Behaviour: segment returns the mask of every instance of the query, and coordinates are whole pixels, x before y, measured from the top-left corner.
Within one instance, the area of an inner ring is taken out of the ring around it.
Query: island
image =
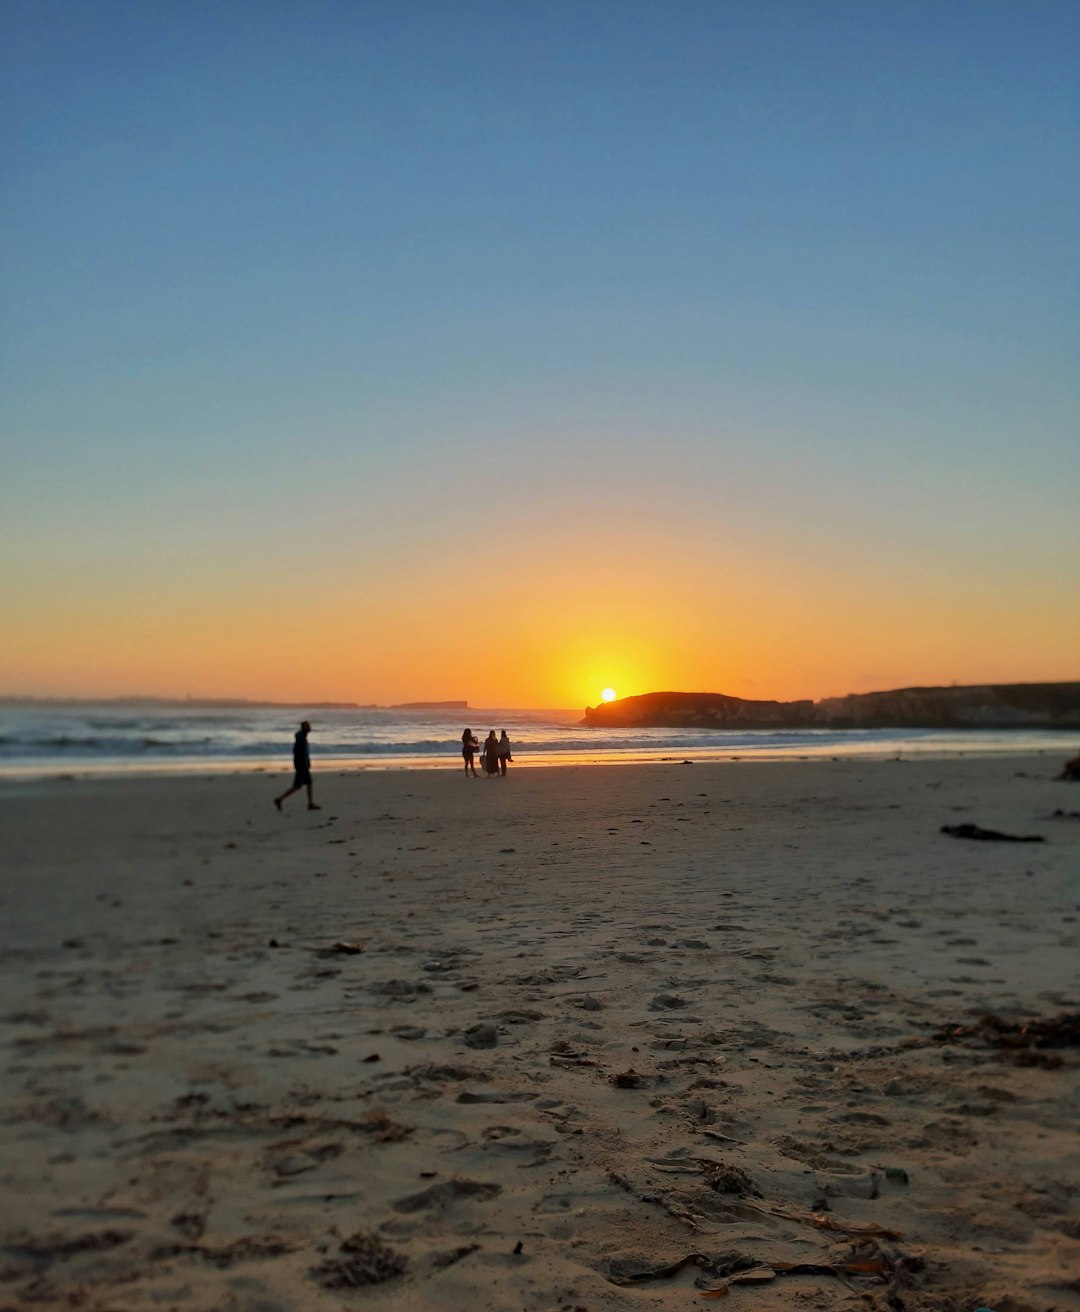
[[[718,693],[656,692],[629,697],[586,708],[582,724],[592,728],[640,728],[795,729],[847,728],[856,729],[911,728],[943,729],[1012,728],[1080,729],[1080,681],[1072,682],[930,687],[916,687],[827,698],[817,701],[750,700]]]

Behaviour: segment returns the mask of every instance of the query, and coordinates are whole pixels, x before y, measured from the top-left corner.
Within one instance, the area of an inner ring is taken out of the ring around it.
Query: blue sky
[[[474,512],[508,533],[527,522],[539,545],[581,515],[610,526],[613,553],[630,521],[705,543],[717,516],[754,549],[756,533],[799,556],[821,540],[896,579],[876,532],[909,533],[913,571],[955,555],[963,577],[1018,564],[1058,590],[1078,583],[1075,526],[1080,487],[1077,217],[1080,212],[1079,8],[1073,3],[406,3],[8,3],[0,14],[5,208],[0,373],[6,531],[16,616],[25,596],[118,586],[135,555],[168,586],[200,548],[215,547],[218,570],[248,586],[259,554],[286,545],[306,568],[326,558],[326,536],[348,545],[355,588],[404,586]],[[1047,678],[1080,656],[1067,634]]]

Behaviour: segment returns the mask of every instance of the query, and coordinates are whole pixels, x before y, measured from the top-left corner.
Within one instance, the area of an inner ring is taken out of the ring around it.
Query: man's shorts
[[[310,768],[296,769],[294,776],[293,787],[298,788],[312,785],[312,777]]]

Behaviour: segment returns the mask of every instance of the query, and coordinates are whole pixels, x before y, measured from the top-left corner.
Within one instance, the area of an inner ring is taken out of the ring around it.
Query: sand
[[[444,772],[316,774],[320,813],[292,797],[280,816],[270,803],[284,776],[58,781],[0,787],[4,864],[0,1308],[273,1312],[286,1309],[615,1310],[708,1306],[699,1286],[724,1290],[729,1308],[1062,1309],[1080,1308],[1080,1055],[1075,1048],[1002,1050],[978,1032],[944,1042],[944,1027],[969,1026],[981,1015],[1049,1017],[1080,1008],[1080,817],[1080,788],[1052,781],[1047,758],[902,762],[806,762],[535,769],[488,781]],[[939,826],[963,821],[1047,837],[1044,844],[982,843],[945,837]],[[729,1285],[731,1272],[779,1263],[867,1265],[865,1272],[784,1274]]]

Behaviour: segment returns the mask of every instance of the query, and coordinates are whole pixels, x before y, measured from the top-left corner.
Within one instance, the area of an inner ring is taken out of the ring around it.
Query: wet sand
[[[306,812],[300,795],[274,811],[283,776],[79,781],[0,785],[3,947],[0,1307],[253,1312],[364,1307],[463,1312],[688,1308],[758,1264],[777,1274],[728,1286],[730,1308],[876,1308],[1037,1312],[1080,1308],[1080,1056],[1076,1048],[993,1047],[987,1030],[943,1041],[943,1028],[1080,1011],[1080,788],[1052,781],[1046,759],[764,763],[537,769],[472,781],[457,772],[315,774],[322,812]],[[1047,838],[1042,844],[963,842],[938,831],[963,822]],[[784,1261],[834,1270],[778,1272]]]

